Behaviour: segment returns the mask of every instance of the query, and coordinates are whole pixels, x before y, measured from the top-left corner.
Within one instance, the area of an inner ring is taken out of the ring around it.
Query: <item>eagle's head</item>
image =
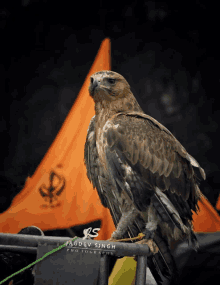
[[[129,84],[123,76],[115,72],[111,71],[101,71],[94,74],[90,77],[90,81],[89,92],[95,103],[95,109],[96,115],[101,114],[103,109],[107,109],[108,117],[115,113],[122,112],[129,112],[134,111],[143,112],[136,99],[131,91]],[[99,119],[102,120],[103,118]]]
[[[89,92],[91,96],[94,100],[95,102],[104,100],[109,101],[114,101],[125,96],[129,93],[130,89],[130,86],[123,76],[115,72],[111,71],[101,71],[94,74],[90,77],[90,81]]]

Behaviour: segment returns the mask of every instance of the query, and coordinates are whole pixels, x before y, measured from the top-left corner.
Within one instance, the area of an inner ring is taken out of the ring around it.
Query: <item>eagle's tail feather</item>
[[[156,187],[156,192],[152,198],[151,198],[155,208],[159,216],[161,217],[162,221],[166,222],[170,227],[174,231],[176,227],[177,228],[181,231],[183,235],[186,234],[190,234],[190,230],[183,224],[183,222],[174,206],[165,194]]]
[[[155,243],[156,243],[159,249],[158,253],[152,256],[153,258],[159,266],[160,270],[162,274],[162,284],[169,284],[173,279],[173,281],[177,281],[179,275],[178,270],[176,264],[169,247],[168,243],[162,238],[160,230],[158,228],[155,233],[154,238]]]
[[[192,229],[190,235],[193,248],[195,251],[198,251],[199,247],[199,244],[196,236],[194,232],[193,233]]]
[[[158,285],[166,285],[170,284],[171,280],[177,280],[178,274],[176,264],[174,259],[171,253],[168,243],[163,239],[159,228],[156,229],[154,236],[154,240],[157,245],[159,249],[158,253],[155,254],[148,257],[147,262],[149,268],[154,278]],[[137,230],[139,233],[141,229],[143,232],[143,222],[141,216],[138,216],[135,221],[131,228],[128,230],[132,233],[128,236],[137,236]]]

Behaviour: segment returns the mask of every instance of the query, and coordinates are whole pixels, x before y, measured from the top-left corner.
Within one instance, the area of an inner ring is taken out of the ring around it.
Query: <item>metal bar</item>
[[[17,245],[22,246],[37,247],[39,242],[42,243],[49,243],[51,244],[64,243],[72,238],[68,237],[58,237],[40,236],[30,235],[16,234],[12,234],[6,233],[8,234],[0,233],[0,244],[5,245]]]
[[[78,240],[73,241],[68,237],[57,237],[39,236],[16,234],[6,234],[0,233],[0,252],[8,251],[12,252],[29,253],[36,254],[38,245],[49,244],[58,246],[68,241],[69,242],[67,246],[70,249],[75,248],[82,249],[89,249],[95,251],[100,251],[101,255],[100,262],[99,285],[108,285],[108,254],[119,256],[138,256],[137,261],[136,276],[135,285],[146,285],[146,279],[147,257],[150,253],[149,247],[147,245],[118,242],[101,241],[93,240],[84,240],[81,238],[76,239]]]
[[[146,245],[140,244],[136,244],[121,242],[98,241],[96,240],[83,240],[82,238],[78,238],[77,240],[70,243],[68,247],[97,250],[104,252],[111,252],[111,254],[118,256],[135,256],[140,255],[149,256],[150,252],[149,247],[145,244]],[[0,233],[0,245],[6,245],[30,247],[38,247],[38,244],[52,244],[56,245],[60,244],[60,245],[70,240],[70,237],[60,237],[38,236],[29,235],[15,234],[6,234]]]
[[[145,285],[146,283],[146,277],[147,261],[147,256],[138,256],[137,261],[136,276],[135,285]]]
[[[35,247],[29,247],[21,246],[5,245],[0,245],[0,252],[15,252],[26,253],[37,254],[37,248]]]
[[[99,280],[99,285],[107,285],[108,283],[109,270],[108,261],[109,261],[108,256],[104,254],[105,255],[102,255],[100,259],[100,263]]]

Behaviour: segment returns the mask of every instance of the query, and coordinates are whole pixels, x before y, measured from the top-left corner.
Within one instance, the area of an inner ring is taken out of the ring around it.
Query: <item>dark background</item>
[[[102,40],[108,36],[111,40],[112,70],[121,73],[129,82],[137,99],[145,112],[153,117],[170,129],[191,155],[195,157],[207,173],[208,179],[201,184],[201,188],[214,206],[219,194],[220,175],[219,166],[219,145],[218,126],[220,113],[219,104],[220,81],[219,70],[220,59],[219,54],[219,9],[212,2],[202,1],[181,2],[135,1],[127,1],[125,5],[122,1],[68,1],[40,0],[0,1],[0,73],[1,115],[0,128],[1,132],[0,211],[5,211],[10,205],[12,198],[21,190],[28,175],[32,175],[61,127],[80,89],[96,55]]]

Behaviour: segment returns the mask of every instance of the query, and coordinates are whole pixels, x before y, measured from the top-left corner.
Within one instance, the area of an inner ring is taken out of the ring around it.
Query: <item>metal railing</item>
[[[101,251],[100,260],[99,285],[104,285],[108,284],[108,265],[109,253],[118,257],[130,256],[131,257],[137,256],[137,263],[135,285],[146,285],[146,279],[147,257],[151,254],[148,245],[127,243],[123,242],[112,242],[104,241],[92,240],[77,238],[77,240],[67,245],[68,249],[75,249],[88,250],[88,243],[89,245],[89,251]],[[40,244],[44,244],[58,246],[59,246],[71,240],[69,237],[61,237],[39,236],[16,234],[8,234],[0,233],[0,252],[13,252],[28,253],[37,254],[37,249]]]

